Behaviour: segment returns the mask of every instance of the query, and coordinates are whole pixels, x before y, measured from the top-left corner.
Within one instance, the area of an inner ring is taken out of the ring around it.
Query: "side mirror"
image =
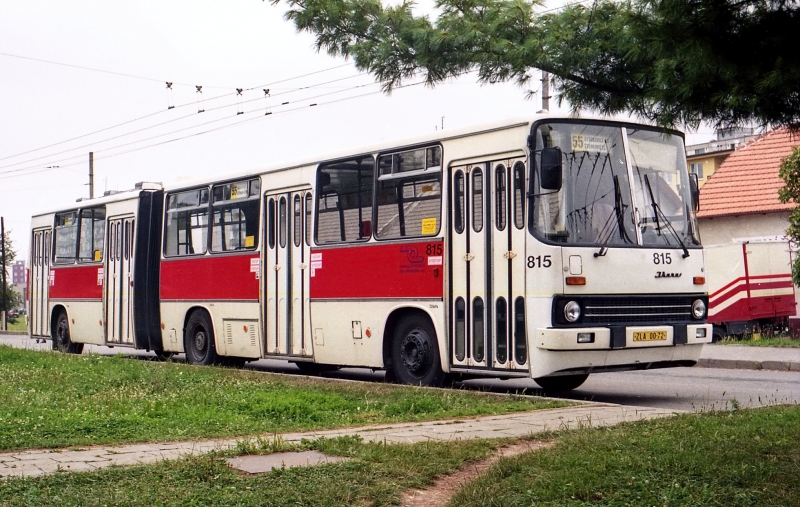
[[[545,190],[557,191],[562,188],[562,150],[558,147],[552,148],[545,148],[541,150],[540,169],[540,174],[541,188]]]
[[[697,213],[700,209],[699,194],[699,184],[698,175],[695,173],[690,173],[690,190],[693,210]]]

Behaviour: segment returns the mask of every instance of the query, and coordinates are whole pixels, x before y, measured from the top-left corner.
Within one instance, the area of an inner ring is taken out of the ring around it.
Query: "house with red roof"
[[[780,161],[792,152],[793,147],[800,146],[800,134],[782,127],[767,132],[735,150],[725,160],[703,186],[700,192],[700,210],[697,215],[703,244],[710,245],[749,241],[764,241],[784,238],[788,223],[789,212],[796,206],[792,203],[781,203],[778,197],[778,190],[785,184],[779,176]]]

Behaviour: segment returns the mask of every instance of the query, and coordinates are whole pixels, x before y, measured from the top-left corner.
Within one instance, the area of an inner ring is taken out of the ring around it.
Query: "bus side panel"
[[[256,358],[261,356],[261,334],[259,322],[259,252],[254,252],[244,255],[226,255],[168,259],[161,261],[160,292],[162,319],[165,325],[163,349],[175,352],[183,352],[183,331],[188,312],[195,308],[204,308],[209,314],[213,322],[217,354],[223,355]]]
[[[310,285],[312,328],[315,362],[330,364],[348,364],[356,366],[383,367],[383,337],[388,316],[397,308],[417,308],[429,314],[443,315],[444,272],[443,253],[444,244],[439,238],[426,241],[385,244],[374,244],[311,250]],[[441,319],[432,318],[439,340],[442,357],[448,358],[446,327]]]
[[[311,249],[310,295],[312,300],[329,299],[394,298],[442,298],[444,284],[443,243],[440,239],[422,242],[385,244],[372,244],[363,246],[321,249]]]
[[[65,306],[70,324],[70,337],[73,342],[80,343],[104,344],[102,299],[103,267],[96,265],[85,266],[77,265],[66,267],[51,266],[49,294],[50,312],[56,305]]]
[[[161,262],[160,295],[162,301],[221,301],[226,300],[259,301],[258,252],[246,255],[206,256],[197,258],[169,259]]]
[[[160,252],[163,209],[163,191],[140,193],[139,207],[137,217],[134,265],[133,318],[136,349],[163,350],[164,346],[160,326],[161,320],[159,298]]]

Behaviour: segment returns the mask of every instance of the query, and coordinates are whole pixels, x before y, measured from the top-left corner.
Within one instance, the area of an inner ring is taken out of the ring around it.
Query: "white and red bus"
[[[189,363],[206,364],[276,358],[292,361],[305,371],[342,366],[383,369],[400,383],[440,386],[448,377],[531,377],[547,389],[571,389],[580,385],[590,373],[693,365],[713,333],[706,321],[707,291],[703,253],[694,216],[695,189],[686,168],[683,135],[638,124],[541,116],[457,131],[441,131],[403,141],[353,150],[330,157],[309,157],[300,163],[176,185],[140,184],[135,190],[91,200],[32,217],[29,307],[32,338],[51,338],[56,349],[79,354],[86,343],[151,350],[160,355],[185,353]]]

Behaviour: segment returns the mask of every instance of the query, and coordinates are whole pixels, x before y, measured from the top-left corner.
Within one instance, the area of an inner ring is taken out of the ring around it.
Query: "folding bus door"
[[[135,219],[131,217],[109,219],[107,226],[107,241],[105,275],[104,303],[106,342],[116,344],[133,344],[132,308],[133,266],[133,244]]]
[[[311,356],[313,352],[310,335],[309,287],[310,225],[311,208],[313,201],[310,190],[295,191],[266,195],[266,238],[263,263],[264,269],[264,321],[266,346],[267,355],[294,356]]]
[[[452,330],[453,343],[451,360],[453,365],[484,368],[491,364],[487,357],[487,309],[487,270],[488,264],[486,254],[485,192],[487,165],[483,163],[454,167],[451,172],[451,197],[453,218],[451,222],[452,252]]]
[[[29,323],[31,331],[31,336],[50,336],[49,307],[49,297],[50,259],[52,230],[48,228],[40,230],[33,231],[31,250],[31,259],[29,287],[30,291],[29,297],[30,305],[28,312]]]
[[[524,183],[525,167],[523,159],[493,161],[490,165],[490,179],[486,188],[491,190],[491,196],[485,198],[490,204],[490,209],[487,213],[487,233],[489,241],[488,254],[490,261],[486,268],[490,273],[490,287],[494,328],[491,333],[493,349],[491,355],[493,359],[492,367],[496,369],[513,369],[527,366],[527,347],[525,337],[524,285],[525,281],[525,231],[524,222],[525,188]]]

